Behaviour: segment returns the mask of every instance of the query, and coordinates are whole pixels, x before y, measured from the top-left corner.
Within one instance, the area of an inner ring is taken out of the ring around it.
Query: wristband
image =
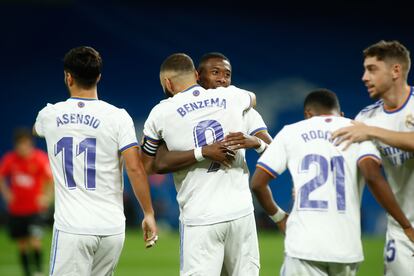
[[[203,161],[205,159],[203,155],[202,154],[202,147],[198,147],[194,149],[194,155],[195,159],[199,162]]]
[[[260,146],[257,148],[255,148],[255,151],[260,154],[264,152],[266,150],[267,146],[267,145],[264,141],[259,138],[256,138],[259,140]]]
[[[272,220],[273,221],[276,223],[280,222],[285,216],[286,214],[284,210],[279,207],[278,206],[278,211],[273,215],[269,216]]]

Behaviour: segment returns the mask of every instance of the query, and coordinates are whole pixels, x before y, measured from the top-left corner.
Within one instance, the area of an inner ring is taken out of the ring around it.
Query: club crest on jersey
[[[414,118],[413,114],[409,113],[411,114],[409,114],[406,116],[405,125],[408,128],[413,128],[414,126]]]
[[[79,101],[77,105],[78,105],[79,108],[83,108],[85,105],[85,103],[81,101]]]

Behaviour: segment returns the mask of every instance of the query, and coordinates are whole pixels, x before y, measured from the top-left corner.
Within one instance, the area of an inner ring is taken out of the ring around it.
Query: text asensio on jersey
[[[195,110],[201,109],[204,108],[219,107],[225,109],[226,109],[226,99],[222,99],[217,97],[218,98],[214,98],[206,99],[203,101],[198,101],[187,103],[183,105],[177,109],[177,112],[183,117],[187,114]]]
[[[90,126],[96,129],[100,124],[100,120],[91,115],[85,114],[80,114],[74,113],[66,114],[66,113],[61,116],[56,117],[57,127],[68,124],[82,124]]]

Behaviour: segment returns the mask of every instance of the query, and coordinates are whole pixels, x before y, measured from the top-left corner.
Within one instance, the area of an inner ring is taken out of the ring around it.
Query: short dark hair
[[[375,57],[381,61],[386,61],[392,59],[397,60],[402,66],[407,76],[410,69],[411,62],[410,59],[410,53],[408,49],[398,41],[394,40],[395,41],[388,41],[382,40],[366,48],[363,52],[364,59],[368,57]]]
[[[206,62],[211,59],[217,58],[228,61],[230,64],[230,60],[223,54],[219,52],[210,52],[205,54],[200,58],[198,66],[198,70],[200,71]]]
[[[195,71],[195,69],[193,61],[189,56],[183,53],[174,53],[166,58],[162,64],[161,63],[160,72],[162,72],[173,71],[181,74],[182,73],[187,74],[185,73],[190,73]]]
[[[31,130],[27,128],[23,127],[19,127],[21,128],[16,128],[13,132],[13,143],[16,144],[20,142],[20,141],[24,139],[33,140],[33,136]]]
[[[319,109],[328,110],[336,110],[340,111],[340,107],[338,98],[334,92],[328,89],[323,88],[319,88],[310,92],[305,99],[304,104],[304,108],[311,107]]]
[[[101,73],[103,63],[100,54],[96,50],[91,47],[85,46],[81,46],[72,49],[66,53],[63,60],[64,66],[64,70],[70,73],[75,80],[77,84],[83,88],[88,89],[93,87],[97,82],[98,77]]]

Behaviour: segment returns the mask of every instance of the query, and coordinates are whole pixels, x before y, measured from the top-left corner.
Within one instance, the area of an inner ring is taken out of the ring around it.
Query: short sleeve
[[[247,133],[248,134],[253,136],[262,131],[267,131],[267,127],[261,115],[253,108],[250,109],[245,112],[244,117],[244,121]]]
[[[272,177],[276,177],[284,172],[287,168],[287,164],[288,158],[284,140],[285,138],[286,128],[283,128],[276,136],[270,144],[266,150],[259,159],[257,163],[257,167],[263,170],[272,176]]]
[[[155,156],[157,150],[161,140],[162,140],[162,124],[161,109],[159,105],[156,105],[150,113],[145,123],[143,132],[144,136],[142,142],[141,148],[147,155]]]
[[[129,114],[128,114],[126,110],[122,109],[120,111],[119,125],[118,140],[118,147],[120,152],[122,152],[132,147],[136,147],[138,146],[135,129],[133,121]]]
[[[376,147],[373,142],[369,141],[364,141],[359,144],[358,161],[358,163],[363,160],[367,158],[371,158],[375,160],[376,162],[381,163],[382,163],[382,161],[380,153]]]
[[[35,122],[34,127],[35,130],[37,135],[41,137],[44,137],[45,135],[44,127],[46,115],[48,111],[49,107],[49,104],[41,110],[38,114]]]

